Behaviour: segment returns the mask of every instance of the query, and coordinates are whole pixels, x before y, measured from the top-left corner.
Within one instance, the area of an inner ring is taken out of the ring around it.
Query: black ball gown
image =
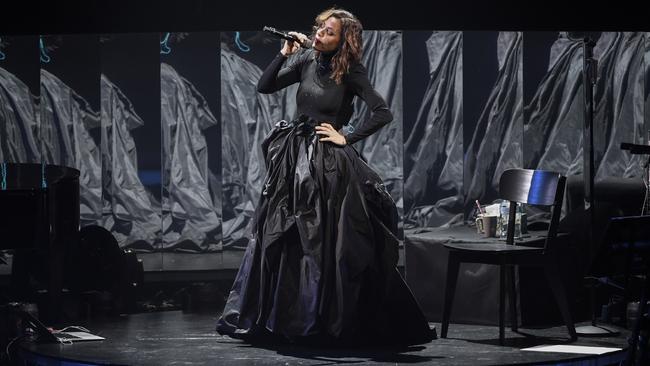
[[[279,53],[265,71],[257,84],[259,93],[271,93],[297,82],[297,119],[291,122],[279,121],[264,139],[262,146],[267,171],[262,193],[255,214],[251,238],[217,327],[219,334],[246,339],[273,339],[297,342],[304,340],[331,341],[337,344],[378,343],[421,344],[435,338],[435,328],[431,330],[420,308],[396,268],[398,258],[397,209],[382,181],[352,145],[392,121],[392,115],[385,102],[370,84],[363,64],[354,64],[340,85],[331,80],[330,55],[322,54],[316,59],[312,50],[296,55],[294,64],[283,68],[286,57]],[[313,127],[326,120],[338,130],[350,119],[354,95],[362,98],[373,113],[358,130],[346,135],[347,145],[341,146],[328,142],[321,142]]]

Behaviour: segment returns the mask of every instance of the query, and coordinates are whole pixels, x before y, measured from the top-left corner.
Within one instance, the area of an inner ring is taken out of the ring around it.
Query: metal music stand
[[[587,215],[585,218],[585,231],[589,249],[594,238],[595,216],[594,182],[595,178],[594,153],[593,145],[594,145],[593,125],[594,117],[594,85],[596,84],[598,63],[593,56],[593,51],[596,41],[586,33],[578,32],[567,32],[567,38],[575,42],[581,42],[583,51],[583,69],[582,73],[584,88],[584,110],[583,133],[583,165],[584,187],[584,208]],[[593,288],[592,291],[592,325],[586,326],[576,327],[576,333],[581,336],[600,336],[616,334],[616,331],[605,327],[596,326],[593,308]],[[592,257],[591,248],[586,255]]]

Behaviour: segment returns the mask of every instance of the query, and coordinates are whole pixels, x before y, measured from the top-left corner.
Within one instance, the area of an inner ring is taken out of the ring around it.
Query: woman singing
[[[316,16],[312,49],[302,51],[298,42],[285,42],[280,52],[265,70],[258,83],[259,93],[271,93],[299,82],[296,98],[298,118],[291,122],[279,121],[262,143],[267,172],[259,203],[255,214],[252,235],[222,315],[217,324],[218,333],[246,339],[267,338],[296,342],[307,341],[342,343],[426,343],[435,337],[435,329],[430,329],[422,312],[396,268],[398,258],[397,209],[383,182],[351,145],[372,134],[391,121],[393,117],[384,100],[370,84],[365,67],[361,64],[362,48],[362,25],[354,15],[342,9],[329,9]],[[372,113],[357,130],[344,136],[339,131],[352,116],[354,96],[363,99]],[[308,38],[301,33],[291,33],[303,42]],[[295,58],[289,67],[283,67],[288,57]]]

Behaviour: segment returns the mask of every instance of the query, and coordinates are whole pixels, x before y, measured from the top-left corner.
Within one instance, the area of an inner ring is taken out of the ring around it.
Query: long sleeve
[[[288,57],[278,53],[272,62],[267,66],[259,80],[257,86],[257,92],[265,94],[269,94],[277,91],[292,84],[300,81],[301,77],[301,62],[295,62],[290,67],[282,68],[285,61]]]
[[[389,123],[393,120],[393,116],[382,96],[373,88],[367,76],[367,70],[362,64],[357,64],[348,76],[348,81],[351,85],[355,94],[365,101],[371,113],[370,117],[365,120],[356,130],[345,136],[347,144],[352,144],[371,135],[385,125]]]

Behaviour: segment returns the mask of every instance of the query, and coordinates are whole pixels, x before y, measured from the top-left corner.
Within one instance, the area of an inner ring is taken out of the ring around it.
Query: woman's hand
[[[280,52],[285,56],[288,56],[293,54],[298,51],[301,47],[299,43],[297,42],[285,40],[284,46],[283,47]],[[301,33],[295,32],[289,32],[288,34],[296,37],[302,42],[309,40],[307,36]]]
[[[324,142],[329,141],[334,143],[340,146],[345,146],[347,143],[345,137],[336,130],[334,128],[331,124],[327,123],[322,123],[318,126],[315,126],[316,134],[325,135],[325,137],[320,138],[319,141]]]

